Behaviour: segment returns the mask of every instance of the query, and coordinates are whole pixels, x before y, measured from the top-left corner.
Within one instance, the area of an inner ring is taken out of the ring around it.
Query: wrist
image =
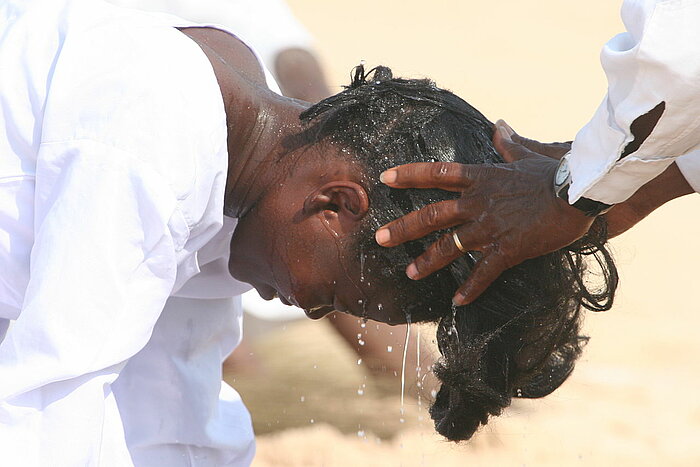
[[[568,159],[569,153],[566,153],[560,160],[554,175],[553,185],[553,189],[556,197],[562,200],[572,207],[577,209],[585,215],[589,217],[595,217],[604,214],[610,210],[613,206],[601,202],[583,197],[580,197],[575,203],[570,203],[568,196],[568,191],[571,184],[572,178],[568,163]]]

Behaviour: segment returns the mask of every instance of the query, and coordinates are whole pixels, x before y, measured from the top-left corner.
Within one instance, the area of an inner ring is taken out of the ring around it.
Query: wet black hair
[[[345,90],[318,103],[301,114],[306,143],[328,142],[344,148],[349,157],[363,164],[366,176],[364,183],[370,198],[370,210],[357,237],[356,248],[364,260],[366,276],[378,276],[394,289],[396,302],[404,311],[409,322],[437,322],[437,344],[442,356],[433,368],[442,385],[430,410],[437,431],[451,441],[468,440],[489,417],[499,415],[514,397],[543,397],[559,387],[569,376],[587,338],[580,335],[581,308],[599,311],[611,308],[618,280],[615,266],[606,246],[606,222],[600,217],[585,237],[567,248],[527,261],[504,272],[475,302],[463,307],[453,307],[450,299],[473,267],[475,258],[466,254],[449,266],[420,281],[411,281],[404,273],[405,267],[444,232],[437,232],[422,239],[392,248],[381,248],[374,240],[374,230],[390,221],[433,202],[455,198],[460,194],[437,190],[393,189],[379,183],[379,174],[390,167],[411,162],[440,161],[478,164],[503,162],[492,143],[493,124],[464,100],[426,79],[396,79],[389,68],[381,66],[367,72],[360,66],[354,69],[351,83]]]

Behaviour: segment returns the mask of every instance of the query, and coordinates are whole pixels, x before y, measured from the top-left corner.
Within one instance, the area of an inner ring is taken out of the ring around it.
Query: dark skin
[[[396,374],[401,372],[403,362],[402,353],[398,350],[391,353],[387,352],[387,348],[401,349],[404,344],[405,328],[393,328],[380,323],[370,326],[360,326],[356,317],[346,313],[334,313],[328,317],[328,321],[356,352],[371,371],[381,374]],[[274,71],[283,94],[308,102],[316,102],[332,94],[325,82],[320,64],[310,51],[298,48],[289,48],[281,51],[275,58]],[[224,46],[230,41],[228,34],[200,29],[185,30],[190,37],[194,37],[205,46],[221,47],[221,52],[231,63],[240,62],[241,71],[249,75],[251,80],[260,85],[264,85],[264,76],[256,61],[245,47],[237,43],[234,48]],[[420,365],[414,353],[410,351],[405,362],[408,368],[414,368]],[[431,388],[435,386],[431,372],[421,383],[424,387]],[[422,350],[424,360],[430,360],[429,364],[422,364],[426,369],[433,363],[427,347]],[[325,313],[325,310],[317,310],[309,314],[313,318]],[[265,298],[275,294],[269,288],[265,287]],[[358,343],[357,334],[363,335],[363,346]],[[236,363],[246,365],[245,357],[241,357]],[[246,265],[237,265],[237,269],[244,270]],[[309,255],[317,255],[316,250]],[[232,54],[237,51],[238,57]]]
[[[472,302],[505,270],[525,260],[546,254],[569,245],[583,236],[594,220],[554,195],[553,179],[558,160],[569,149],[566,143],[544,144],[518,136],[505,122],[497,122],[494,134],[494,145],[508,163],[488,165],[472,165],[433,163],[410,164],[392,169],[382,174],[382,182],[396,188],[436,188],[461,192],[463,196],[457,200],[437,203],[405,216],[381,228],[375,236],[382,246],[394,246],[423,236],[432,231],[454,227],[463,246],[470,251],[480,251],[483,255],[468,279],[457,291],[453,299],[455,304],[462,305]],[[633,226],[658,207],[673,199],[694,192],[676,166],[672,164],[667,170],[641,188],[628,200],[617,205],[606,214],[611,236],[618,235]],[[446,235],[435,243],[406,269],[407,275],[413,279],[423,278],[448,264],[461,255],[451,235]],[[633,124],[636,147],[650,134],[661,113],[651,113]]]
[[[200,46],[209,59],[220,87],[227,119],[229,163],[225,193],[225,215],[237,218],[238,223],[231,242],[230,272],[237,279],[252,284],[263,298],[270,299],[277,295],[285,303],[300,306],[310,318],[318,319],[335,310],[394,324],[406,322],[403,312],[393,305],[392,292],[378,280],[362,281],[359,260],[353,249],[356,234],[369,207],[367,192],[361,182],[363,175],[361,168],[350,161],[339,149],[329,145],[313,145],[290,152],[284,146],[285,137],[301,132],[299,115],[309,104],[280,96],[267,89],[262,71],[251,51],[237,39],[224,32],[208,28],[187,28],[181,30]]]

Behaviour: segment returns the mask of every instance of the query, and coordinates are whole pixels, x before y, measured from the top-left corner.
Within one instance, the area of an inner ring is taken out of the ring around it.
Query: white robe
[[[223,217],[223,194],[227,170],[226,119],[221,93],[209,61],[197,44],[173,27],[193,25],[180,19],[121,9],[96,0],[8,0],[0,4],[0,340],[0,401],[0,449],[3,466],[249,465],[255,451],[249,414],[235,391],[221,381],[221,362],[240,340],[240,303],[232,307],[232,299],[250,287],[233,280],[227,272],[228,244],[236,222]],[[198,307],[198,299],[207,299],[207,305]]]

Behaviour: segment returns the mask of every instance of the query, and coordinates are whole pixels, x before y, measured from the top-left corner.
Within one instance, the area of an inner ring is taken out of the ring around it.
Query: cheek
[[[303,307],[311,307],[319,305],[318,300],[327,296],[335,278],[334,264],[338,264],[337,249],[315,230],[309,226],[310,222],[306,221],[291,226],[275,243],[275,253],[278,259],[274,263],[274,278],[280,292],[294,297],[297,302]]]

